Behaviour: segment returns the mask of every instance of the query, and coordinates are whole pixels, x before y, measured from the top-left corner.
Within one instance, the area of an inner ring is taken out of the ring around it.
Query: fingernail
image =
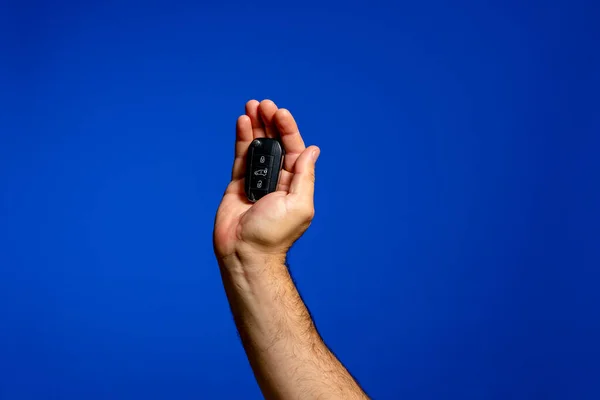
[[[317,149],[316,149],[312,151],[312,157],[315,162],[316,162],[319,157],[320,153],[321,152]]]

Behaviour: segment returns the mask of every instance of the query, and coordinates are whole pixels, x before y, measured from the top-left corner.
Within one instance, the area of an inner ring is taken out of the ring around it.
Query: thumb
[[[294,174],[290,186],[289,193],[308,199],[312,200],[314,194],[315,172],[315,164],[320,154],[320,149],[316,146],[309,146],[299,156],[294,165]]]

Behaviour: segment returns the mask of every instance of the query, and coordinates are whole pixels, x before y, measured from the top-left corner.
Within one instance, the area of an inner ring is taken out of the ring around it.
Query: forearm
[[[240,336],[258,382],[266,398],[271,399],[363,399],[367,398],[349,373],[330,351],[321,339],[306,307],[293,283],[283,259],[268,257],[259,257],[243,260],[238,257],[232,257],[220,264],[224,285]]]

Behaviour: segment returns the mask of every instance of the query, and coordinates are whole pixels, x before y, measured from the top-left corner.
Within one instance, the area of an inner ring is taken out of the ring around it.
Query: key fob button
[[[273,161],[273,156],[262,154],[254,154],[252,162],[252,164],[255,168],[264,167],[271,167],[272,159]]]
[[[254,177],[252,180],[251,184],[251,188],[254,189],[261,189],[266,191],[268,187],[268,181],[266,178],[262,177]]]
[[[257,167],[259,168],[255,168],[253,172],[253,177],[257,178],[264,177],[268,177],[270,168],[266,167]]]

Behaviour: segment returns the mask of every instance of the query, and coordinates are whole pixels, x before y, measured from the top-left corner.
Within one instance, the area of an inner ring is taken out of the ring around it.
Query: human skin
[[[258,384],[266,399],[369,399],[353,377],[324,343],[288,271],[286,260],[289,249],[308,228],[315,215],[314,201],[315,165],[321,150],[316,146],[306,147],[294,118],[288,110],[278,107],[271,100],[250,100],[245,107],[245,114],[238,117],[236,129],[235,154],[230,182],[227,187],[216,215],[214,230],[214,248],[225,290],[239,335]],[[279,138],[286,153],[277,191],[269,194],[253,204],[246,199],[244,184],[247,148],[253,140],[260,137]]]

